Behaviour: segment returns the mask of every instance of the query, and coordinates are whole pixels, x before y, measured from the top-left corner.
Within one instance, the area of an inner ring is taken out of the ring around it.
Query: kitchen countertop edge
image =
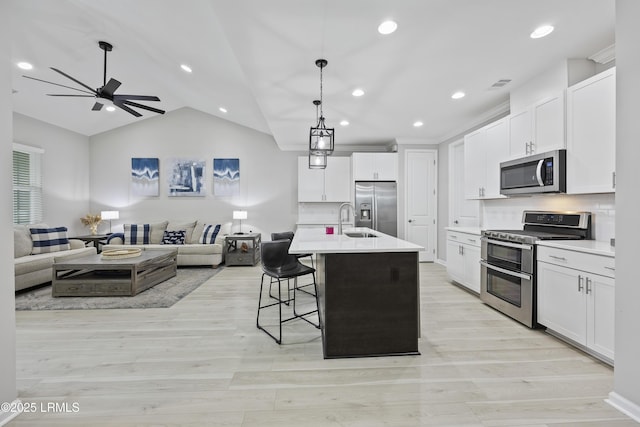
[[[545,241],[538,241],[535,243],[539,246],[543,246],[574,251],[615,258],[615,248],[613,247],[607,242],[591,240],[573,240],[553,241],[547,240]]]
[[[323,229],[302,229],[296,232],[288,253],[294,254],[315,253],[321,254],[336,253],[372,253],[395,252],[418,252],[425,249],[421,246],[365,227],[350,228],[343,231],[364,232],[378,235],[374,238],[355,238],[337,234],[326,234]]]

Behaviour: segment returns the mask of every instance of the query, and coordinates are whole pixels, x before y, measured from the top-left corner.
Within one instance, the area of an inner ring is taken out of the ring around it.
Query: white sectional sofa
[[[54,252],[33,254],[34,246],[30,230],[32,228],[50,228],[45,224],[35,224],[33,225],[14,225],[14,261],[15,283],[15,291],[19,291],[34,286],[46,283],[52,281],[52,266],[55,260],[91,255],[96,253],[95,247],[85,247],[84,241],[73,239],[69,239],[69,249]]]
[[[224,252],[225,236],[231,233],[231,223],[220,224],[220,228],[214,243],[198,243],[206,225],[211,224],[215,226],[216,222],[195,221],[189,222],[165,221],[163,222],[149,224],[149,243],[134,243],[126,242],[125,235],[131,232],[131,227],[125,224],[125,232],[112,235],[103,247],[103,251],[107,250],[137,247],[149,249],[177,248],[178,252],[177,260],[178,266],[210,266],[216,269],[224,260]],[[164,231],[185,231],[184,243],[175,244],[161,243],[168,238]],[[145,224],[139,223],[138,228]]]

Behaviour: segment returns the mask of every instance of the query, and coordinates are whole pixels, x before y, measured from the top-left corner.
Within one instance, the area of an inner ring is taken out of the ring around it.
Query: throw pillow
[[[150,235],[149,239],[151,244],[161,244],[164,232],[167,229],[168,221],[165,221],[157,223],[149,223],[150,229]]]
[[[180,230],[176,231],[165,231],[163,237],[162,244],[182,245],[185,243],[186,231],[184,230]]]
[[[151,230],[150,224],[124,224],[124,245],[146,244],[150,244],[150,236]]]
[[[70,250],[70,244],[67,235],[67,227],[56,227],[54,228],[30,228],[31,237],[33,242],[32,254],[39,254]]]
[[[221,226],[220,224],[216,225],[209,225],[205,224],[201,235],[198,243],[205,244],[214,244],[216,238]]]

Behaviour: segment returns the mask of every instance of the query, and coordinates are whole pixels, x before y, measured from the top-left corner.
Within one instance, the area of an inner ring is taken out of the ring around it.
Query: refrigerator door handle
[[[378,220],[377,215],[378,205],[378,201],[376,195],[375,188],[374,186],[373,196],[372,217],[372,222],[373,228],[374,230],[378,230]]]

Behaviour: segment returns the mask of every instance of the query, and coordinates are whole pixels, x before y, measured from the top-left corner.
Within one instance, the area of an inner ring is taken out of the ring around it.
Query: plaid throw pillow
[[[149,224],[124,224],[124,245],[146,244],[150,244],[150,228],[151,228]]]
[[[61,251],[70,250],[70,245],[67,236],[67,227],[56,227],[54,228],[30,228],[31,237],[33,242],[32,254],[48,253]]]
[[[216,225],[210,225],[204,224],[204,228],[199,240],[199,243],[204,244],[214,244],[217,235],[219,231],[221,226],[220,224]]]
[[[164,231],[163,239],[162,240],[162,244],[181,245],[185,243],[186,234],[186,230],[179,230],[177,231]]]

